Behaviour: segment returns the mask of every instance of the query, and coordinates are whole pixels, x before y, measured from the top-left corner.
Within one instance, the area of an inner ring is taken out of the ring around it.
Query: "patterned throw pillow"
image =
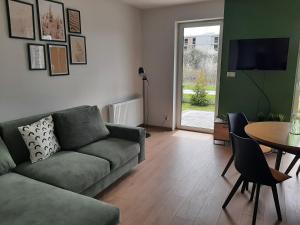
[[[25,142],[30,153],[30,157],[32,164],[38,161],[43,160],[47,158],[59,150],[60,146],[54,133],[54,125],[53,120],[51,114],[50,116],[42,119],[30,125],[24,126],[18,128],[23,138],[24,142]]]

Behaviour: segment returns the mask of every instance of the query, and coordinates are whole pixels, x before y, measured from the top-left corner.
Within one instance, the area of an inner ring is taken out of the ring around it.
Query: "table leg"
[[[278,150],[276,159],[275,168],[277,170],[281,169],[280,168],[281,161],[283,152],[279,150]]]

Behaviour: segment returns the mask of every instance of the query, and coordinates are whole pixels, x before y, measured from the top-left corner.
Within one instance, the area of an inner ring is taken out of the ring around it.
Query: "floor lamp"
[[[148,110],[146,106],[146,84],[150,85],[148,80],[147,75],[146,75],[143,67],[141,67],[138,69],[138,73],[141,78],[142,76],[143,86],[143,112],[144,120],[144,124],[146,131],[146,138],[150,137],[151,135],[147,130],[147,125],[148,121],[146,120],[148,120],[147,111]]]

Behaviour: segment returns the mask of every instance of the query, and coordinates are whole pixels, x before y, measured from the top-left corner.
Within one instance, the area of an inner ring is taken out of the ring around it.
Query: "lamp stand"
[[[146,138],[152,137],[151,136],[151,134],[147,131],[148,129],[148,127],[147,122],[148,124],[147,118],[148,120],[146,110],[147,110],[146,105],[146,87],[145,83],[148,82],[147,78],[145,75],[143,78],[143,109],[144,123],[144,127],[146,131]]]

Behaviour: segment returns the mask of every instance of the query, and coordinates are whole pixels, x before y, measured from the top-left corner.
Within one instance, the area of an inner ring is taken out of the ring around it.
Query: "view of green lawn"
[[[195,86],[196,85],[183,85],[183,90],[193,90]],[[216,87],[214,86],[206,86],[206,90],[209,91],[215,91],[216,89]]]
[[[199,106],[193,105],[189,102],[191,102],[191,98],[193,94],[183,94],[182,109],[182,111],[193,110],[206,111],[210,112],[214,112],[215,110],[215,95],[207,95],[207,99],[209,100],[210,104],[211,105],[205,106]],[[192,89],[187,89],[190,90],[194,90]]]

